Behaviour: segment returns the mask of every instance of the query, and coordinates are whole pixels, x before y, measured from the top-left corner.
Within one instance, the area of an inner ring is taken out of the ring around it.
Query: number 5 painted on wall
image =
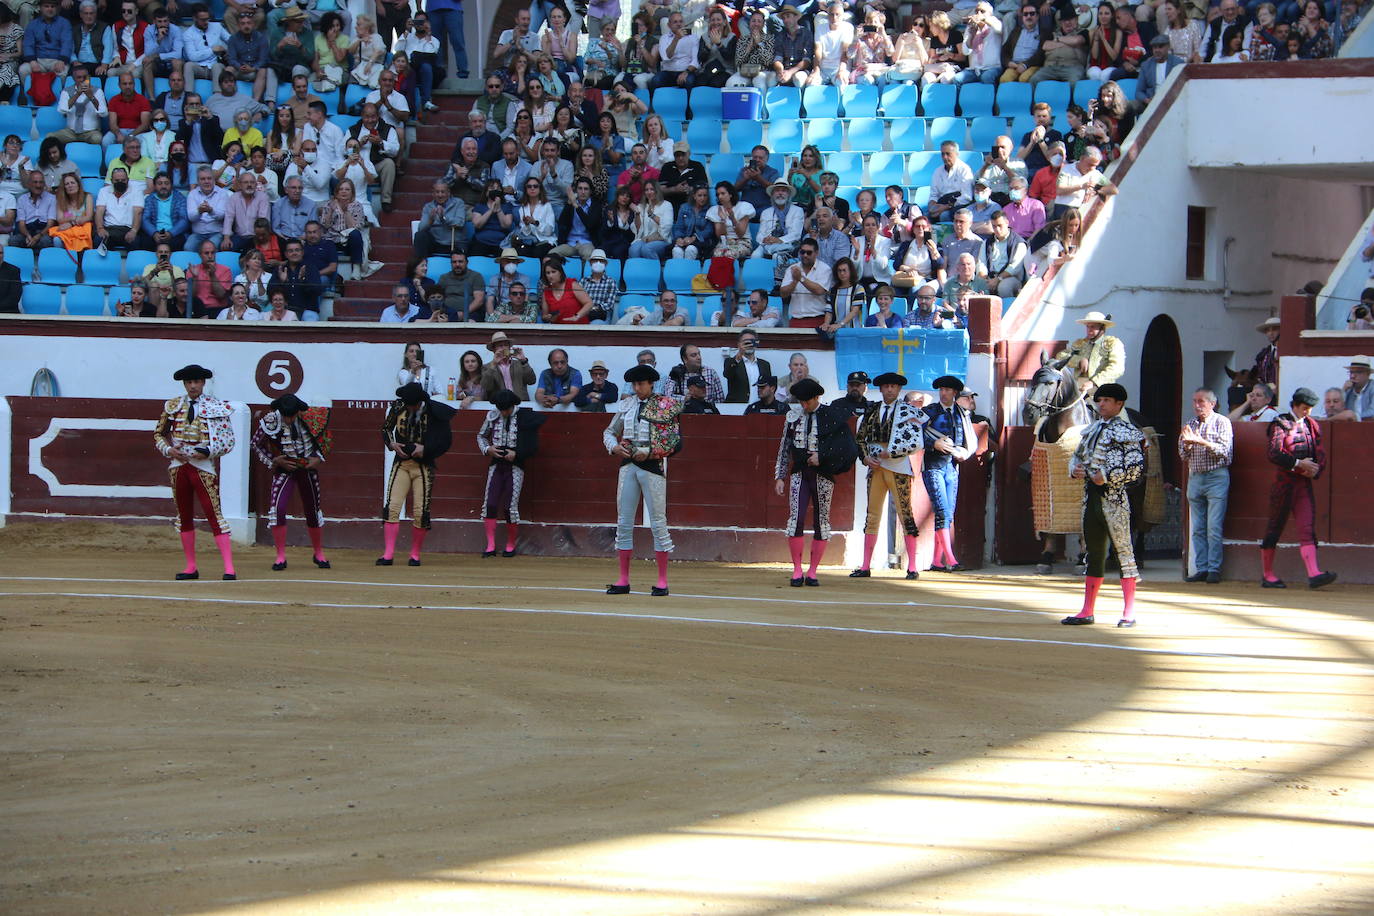
[[[261,393],[270,399],[275,399],[284,395],[296,393],[301,387],[304,379],[304,371],[300,362],[292,353],[285,351],[271,351],[260,358],[255,371],[255,381]]]

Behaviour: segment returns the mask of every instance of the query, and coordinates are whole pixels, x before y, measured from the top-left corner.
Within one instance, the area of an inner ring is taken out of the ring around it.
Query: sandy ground
[[[0,912],[25,913],[365,912],[369,913],[812,914],[1374,913],[1374,755],[1371,751],[1374,589],[1338,585],[1320,593],[1146,581],[1136,630],[1114,629],[1120,591],[1108,585],[1094,627],[1068,629],[1055,621],[1080,601],[1078,581],[966,575],[860,581],[828,569],[820,589],[790,590],[782,570],[695,564],[674,567],[671,598],[604,596],[610,562],[433,556],[420,568],[374,568],[371,554],[336,553],[333,571],[318,571],[295,549],[287,572],[271,573],[268,549],[239,551],[241,581],[170,582],[180,556],[172,531],[159,527],[16,525],[0,531],[0,750]],[[635,586],[647,589],[651,564],[639,563]],[[216,568],[203,537],[203,571]]]

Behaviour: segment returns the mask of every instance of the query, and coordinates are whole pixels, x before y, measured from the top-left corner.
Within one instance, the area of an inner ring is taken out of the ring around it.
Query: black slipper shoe
[[[287,568],[287,561],[283,561],[278,563],[273,563],[271,567],[273,571],[281,571]]]
[[[321,569],[332,569],[331,562],[326,559],[321,559],[316,557],[312,557],[312,560],[317,567]]]
[[[1286,588],[1286,584],[1281,580],[1277,580],[1261,579],[1261,588],[1278,589]]]
[[[484,550],[481,555],[484,558],[488,558],[493,557],[497,555],[497,550],[490,550],[488,551]]]
[[[850,578],[866,578],[871,577],[871,571],[868,569],[857,569],[852,571],[849,575]]]
[[[198,571],[193,571],[191,572],[180,572],[175,575],[175,579],[179,581],[192,580],[199,580],[199,575]]]
[[[915,570],[908,570],[905,575],[905,580],[915,580],[919,579],[919,572]]]
[[[669,596],[669,589],[666,587],[661,587],[655,586],[651,588],[651,595],[655,597]]]
[[[619,585],[614,584],[606,586],[606,594],[611,595],[620,595],[629,594],[631,589],[630,585]]]
[[[394,562],[394,559],[384,558],[378,558],[375,562],[375,566],[392,566]]]
[[[805,577],[804,582],[805,586],[810,587],[819,587],[820,584],[817,578],[813,577]]]
[[[226,573],[222,575],[222,580],[227,581],[232,581],[237,579],[236,573]]]
[[[1095,618],[1092,616],[1083,617],[1075,616],[1071,616],[1062,619],[1060,624],[1072,626],[1091,625],[1095,623]]]
[[[789,579],[789,585],[792,587],[802,587],[804,583],[804,577],[797,577]]]
[[[412,557],[407,560],[407,565],[413,567],[418,567],[422,565],[420,560]]]
[[[1335,581],[1337,577],[1336,572],[1325,571],[1314,577],[1309,577],[1308,583],[1310,589],[1316,589],[1322,587]]]

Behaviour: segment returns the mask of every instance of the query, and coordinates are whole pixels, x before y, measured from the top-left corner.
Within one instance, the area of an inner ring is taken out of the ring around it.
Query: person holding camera
[[[918,287],[933,279],[943,286],[946,276],[945,262],[935,241],[929,220],[918,212],[911,221],[913,240],[906,248],[897,270],[893,274],[892,285],[899,288]]]
[[[392,46],[392,54],[405,53],[416,75],[421,103],[424,111],[436,111],[439,107],[432,102],[432,92],[436,74],[442,67],[439,58],[440,42],[431,32],[428,15],[421,11],[406,23],[404,32]]]
[[[441,179],[432,183],[432,200],[424,205],[416,231],[413,246],[416,257],[424,258],[435,252],[449,253],[466,249],[466,208],[462,201],[452,195],[449,185]]]
[[[961,84],[976,82],[994,84],[998,83],[1002,70],[1002,39],[1003,23],[986,0],[981,0],[965,22],[964,38],[960,48],[967,57],[967,66],[955,76],[954,83]]]
[[[747,328],[739,333],[736,351],[725,356],[723,375],[729,389],[723,398],[708,398],[708,400],[722,400],[727,403],[748,403],[750,394],[759,378],[773,376],[770,363],[757,355],[759,337],[757,331]],[[751,304],[757,296],[767,305],[767,291],[755,290],[750,295]]]

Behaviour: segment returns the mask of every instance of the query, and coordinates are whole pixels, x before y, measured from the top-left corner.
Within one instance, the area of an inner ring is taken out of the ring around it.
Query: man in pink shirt
[[[188,316],[216,318],[219,312],[228,305],[228,297],[233,275],[229,267],[216,262],[216,247],[213,241],[207,239],[201,242],[199,250],[201,262],[187,268],[185,274],[191,286],[192,306]]]
[[[243,251],[254,244],[254,223],[259,218],[270,219],[270,206],[266,192],[260,190],[255,175],[243,172],[237,180],[237,191],[226,205],[219,250]]]
[[[1026,178],[1016,177],[1010,183],[1009,196],[1011,201],[1001,209],[1006,215],[1012,231],[1022,238],[1028,241],[1045,225],[1046,217],[1044,204],[1039,200],[1029,195]]]

